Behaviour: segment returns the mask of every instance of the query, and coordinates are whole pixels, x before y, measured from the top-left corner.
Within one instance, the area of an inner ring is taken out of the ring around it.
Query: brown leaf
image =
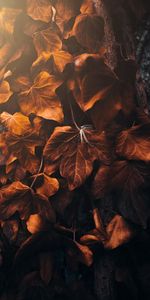
[[[53,165],[54,167],[54,162],[60,161],[60,171],[61,175],[67,179],[70,191],[79,186],[83,184],[86,179],[91,173],[93,169],[93,163],[96,159],[108,162],[107,150],[105,138],[104,134],[99,135],[96,131],[83,128],[79,130],[67,126],[65,127],[56,127],[53,133],[47,143],[44,149],[44,155],[50,166]],[[57,163],[55,167],[58,167]]]
[[[83,2],[80,9],[81,14],[90,14],[90,15],[95,13],[95,11],[94,2],[91,0],[83,0]]]
[[[79,94],[75,95],[75,97],[82,110],[86,111],[92,108],[96,103],[96,102],[101,101],[107,97],[108,95],[112,93],[112,89],[116,90],[116,84],[117,80],[112,72],[109,68],[109,67],[105,65],[102,59],[96,54],[91,55],[86,53],[79,56],[75,59],[75,69],[76,73],[75,73],[77,80],[80,91],[79,89],[77,92]]]
[[[39,163],[39,159],[35,156],[35,148],[38,146],[42,145],[42,139],[41,141],[32,129],[25,134],[20,136],[8,132],[7,139],[6,143],[7,141],[8,148],[11,154],[12,154],[16,157],[17,157],[21,165],[22,166],[32,174],[36,173],[39,167],[40,161]]]
[[[46,197],[36,194],[35,194],[31,188],[25,185],[20,182],[13,182],[13,183],[9,185],[2,188],[1,187],[0,194],[0,218],[3,220],[7,219],[14,215],[17,211],[18,212],[22,220],[28,220],[30,215],[33,214],[39,214],[52,222],[56,221],[55,220],[55,216],[51,206],[49,202]]]
[[[42,52],[50,52],[58,51],[62,49],[62,42],[58,34],[57,34],[53,28],[49,27],[48,28],[41,31],[35,32],[34,37],[33,35],[33,40],[38,57],[39,56],[40,56]]]
[[[20,93],[19,98],[19,105],[21,110],[25,115],[29,115],[33,113],[46,119],[54,120],[60,122],[62,122],[63,118],[63,113],[62,109],[61,104],[55,92],[57,88],[61,85],[62,81],[54,76],[53,75],[49,75],[49,74],[50,73],[42,71],[35,79],[33,85],[31,83],[30,87],[27,86],[26,90]]]
[[[36,192],[40,195],[44,195],[46,197],[50,197],[55,194],[56,194],[56,193],[59,189],[59,183],[57,179],[56,178],[52,178],[43,173],[40,174],[39,173],[37,177],[36,175],[36,182],[34,186],[35,186],[35,188]]]
[[[3,231],[4,235],[6,236],[10,243],[11,242],[15,242],[15,240],[16,240],[19,228],[19,224],[18,221],[14,220],[6,220],[8,221],[1,222],[1,224]]]
[[[73,57],[72,56],[69,52],[63,51],[55,51],[52,56],[56,67],[58,68],[56,69],[60,72],[63,72],[67,64],[71,63],[73,61]]]
[[[81,0],[77,0],[76,2],[73,0],[55,0],[54,2],[54,6],[56,10],[58,16],[66,22],[70,20],[72,17],[76,16],[79,12],[80,6],[82,1]]]
[[[82,15],[78,15],[75,21],[75,23],[73,27],[72,34],[73,35],[75,36],[77,40],[83,47],[88,49],[90,53],[96,53],[100,48],[102,39],[104,35],[104,22],[102,18],[100,16],[96,15],[84,14],[80,14]]]
[[[130,160],[142,160],[147,162],[150,161],[150,126],[149,124],[145,124],[141,126],[134,126],[126,130],[122,131],[117,139],[117,141],[116,150],[117,154]]]
[[[114,249],[128,242],[132,239],[133,235],[133,231],[126,221],[124,220],[122,216],[118,215],[116,215],[110,222],[107,226],[106,230],[108,238],[108,239],[104,244],[105,248],[108,249]]]
[[[0,84],[0,104],[4,103],[8,101],[12,94],[12,90],[11,92],[9,84],[7,81],[2,81]]]
[[[0,116],[0,120],[1,122],[8,130],[10,132],[13,134],[19,135],[23,135],[26,134],[31,127],[31,124],[28,117],[24,116],[22,113],[18,112],[12,115],[6,112],[3,112]]]
[[[45,22],[48,23],[51,21],[52,17],[52,7],[49,0],[31,0],[33,1],[27,0],[27,14],[32,18],[35,20],[40,20]]]

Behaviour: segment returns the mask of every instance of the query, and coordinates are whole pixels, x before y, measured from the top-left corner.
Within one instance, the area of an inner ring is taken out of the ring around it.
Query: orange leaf
[[[48,28],[41,31],[36,32],[33,36],[33,41],[38,55],[39,57],[42,52],[52,52],[61,50],[62,46],[62,42],[58,34],[55,32],[53,28],[49,27]]]
[[[52,17],[52,7],[49,0],[31,0],[33,1],[27,0],[27,13],[32,19],[36,20],[40,20],[45,22],[48,23],[51,21]]]
[[[62,81],[54,76],[49,74],[48,72],[41,72],[35,79],[33,85],[31,84],[29,88],[27,85],[27,89],[20,93],[19,98],[19,105],[21,110],[25,115],[29,115],[33,113],[46,119],[54,120],[60,122],[62,122],[63,118],[63,113],[62,109],[61,104],[55,92],[57,88],[61,85]]]
[[[18,112],[13,115],[10,114],[6,112],[3,112],[0,116],[0,120],[3,125],[12,133],[18,135],[22,135],[26,134],[29,129],[31,128],[31,124],[28,117],[24,116],[22,113]]]
[[[53,59],[58,71],[61,72],[63,72],[66,65],[72,62],[73,61],[73,57],[72,56],[69,52],[63,51],[56,51],[52,54],[53,58]]]
[[[69,21],[72,17],[76,16],[79,12],[80,6],[82,1],[80,0],[75,0],[77,1],[71,0],[55,0],[54,2],[54,6],[56,10],[57,14],[60,17],[58,18],[62,18],[65,22]]]
[[[11,92],[9,84],[7,81],[2,81],[0,84],[0,104],[4,103],[8,101],[12,94],[12,90]]]

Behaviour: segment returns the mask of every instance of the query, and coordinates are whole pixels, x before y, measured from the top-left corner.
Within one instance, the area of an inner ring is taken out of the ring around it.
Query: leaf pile
[[[0,11],[0,163],[0,213],[2,253],[8,252],[9,260],[4,256],[1,266],[0,277],[5,269],[3,281],[8,280],[7,287],[3,283],[0,292],[0,299],[58,299],[77,299],[79,291],[90,300],[95,299],[89,287],[88,291],[82,272],[83,265],[91,268],[97,247],[112,250],[129,241],[135,235],[130,222],[147,227],[150,215],[148,195],[149,191],[150,163],[150,121],[138,117],[135,98],[136,94],[135,86],[136,66],[134,61],[127,61],[122,58],[118,67],[114,71],[107,63],[107,46],[104,42],[105,23],[102,17],[97,15],[92,0],[25,0],[23,1],[6,1]],[[114,199],[116,216],[103,223],[98,209],[99,202],[109,196]],[[70,280],[69,272],[75,276]],[[15,288],[11,292],[12,283]],[[10,267],[14,276],[9,271]]]

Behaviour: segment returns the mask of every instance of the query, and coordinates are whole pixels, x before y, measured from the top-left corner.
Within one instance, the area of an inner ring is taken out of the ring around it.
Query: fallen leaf
[[[20,182],[13,182],[13,183],[9,185],[2,188],[1,187],[0,194],[0,216],[1,220],[5,220],[9,218],[15,214],[17,211],[19,214],[21,219],[24,220],[28,220],[31,214],[39,214],[50,221],[50,222],[54,222],[55,220],[55,215],[51,206],[49,202],[46,197],[36,194],[34,192],[31,188],[25,185]]]
[[[116,151],[118,155],[127,159],[132,160],[142,160],[146,162],[150,162],[150,123],[142,125],[134,126],[126,130],[122,131],[117,139]]]
[[[37,76],[34,81],[33,86],[32,84],[25,90],[19,94],[19,105],[22,112],[27,116],[33,113],[46,119],[54,120],[58,122],[62,122],[63,120],[63,113],[61,104],[55,92],[57,88],[61,85],[62,81],[54,76],[55,75],[51,75],[47,72],[44,72],[44,71],[37,75]]]
[[[123,218],[123,217],[119,215],[115,215],[115,216],[106,227],[107,236],[108,238],[106,242],[105,240],[104,247],[107,249],[114,249],[130,241],[133,237],[134,233],[132,229],[129,225]]]
[[[35,20],[40,20],[45,22],[48,23],[51,21],[52,17],[52,7],[49,0],[31,0],[33,1],[27,0],[27,8],[26,10],[28,15]]]
[[[30,128],[31,130],[31,124],[28,117],[24,116],[22,113],[18,112],[12,115],[6,112],[3,112],[0,116],[0,121],[8,130],[10,132],[17,135],[23,135],[27,133]]]
[[[42,140],[40,139],[39,138],[34,131],[35,130],[31,130],[26,133],[26,134],[20,136],[9,132],[7,135],[6,144],[7,142],[8,148],[8,149],[12,155],[13,154],[18,159],[22,167],[23,166],[27,171],[31,172],[31,174],[35,174],[37,171],[39,167],[40,162],[38,158],[36,157],[35,152],[35,148],[38,146],[42,145]]]
[[[59,189],[59,183],[57,179],[55,178],[50,177],[43,173],[41,173],[36,176],[35,174],[36,182],[34,186],[34,187],[36,191],[39,195],[43,195],[48,198],[49,197],[53,196]]]
[[[80,130],[67,126],[63,127],[56,127],[53,133],[45,146],[44,151],[44,155],[49,164],[54,166],[54,162],[60,161],[60,171],[61,175],[67,179],[70,191],[83,184],[86,179],[91,173],[93,169],[93,162],[96,160],[108,161],[106,142],[104,134],[99,134],[93,130],[89,130],[85,128],[81,128]],[[56,168],[59,166],[56,164]]]
[[[103,18],[97,15],[89,14],[80,14],[82,15],[78,15],[75,21],[72,31],[72,35],[74,35],[79,43],[80,44],[85,48],[87,48],[88,49],[90,53],[95,53],[100,49],[102,38],[103,40],[104,32],[104,22]]]
[[[39,56],[40,56],[42,52],[53,52],[58,51],[62,49],[62,42],[60,36],[55,32],[54,28],[48,27],[49,28],[36,32],[33,36],[33,40],[38,57]]]

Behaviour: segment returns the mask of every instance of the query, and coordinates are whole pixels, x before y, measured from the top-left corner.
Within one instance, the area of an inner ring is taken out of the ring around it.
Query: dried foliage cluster
[[[128,221],[146,227],[149,217],[148,200],[150,167],[150,121],[144,113],[140,113],[137,107],[135,86],[136,68],[134,61],[124,59],[120,45],[118,46],[119,64],[113,71],[107,63],[107,45],[105,41],[104,19],[96,14],[93,0],[27,0],[25,1],[15,1],[14,7],[2,7],[0,11],[0,129],[0,186],[1,254],[0,259],[1,299],[77,299],[79,292],[88,299],[95,299],[85,282],[88,266],[90,271],[98,248],[114,249],[128,241],[135,233]],[[100,201],[109,197],[113,197],[117,214],[103,225],[98,208]],[[72,274],[79,274],[72,278]]]

